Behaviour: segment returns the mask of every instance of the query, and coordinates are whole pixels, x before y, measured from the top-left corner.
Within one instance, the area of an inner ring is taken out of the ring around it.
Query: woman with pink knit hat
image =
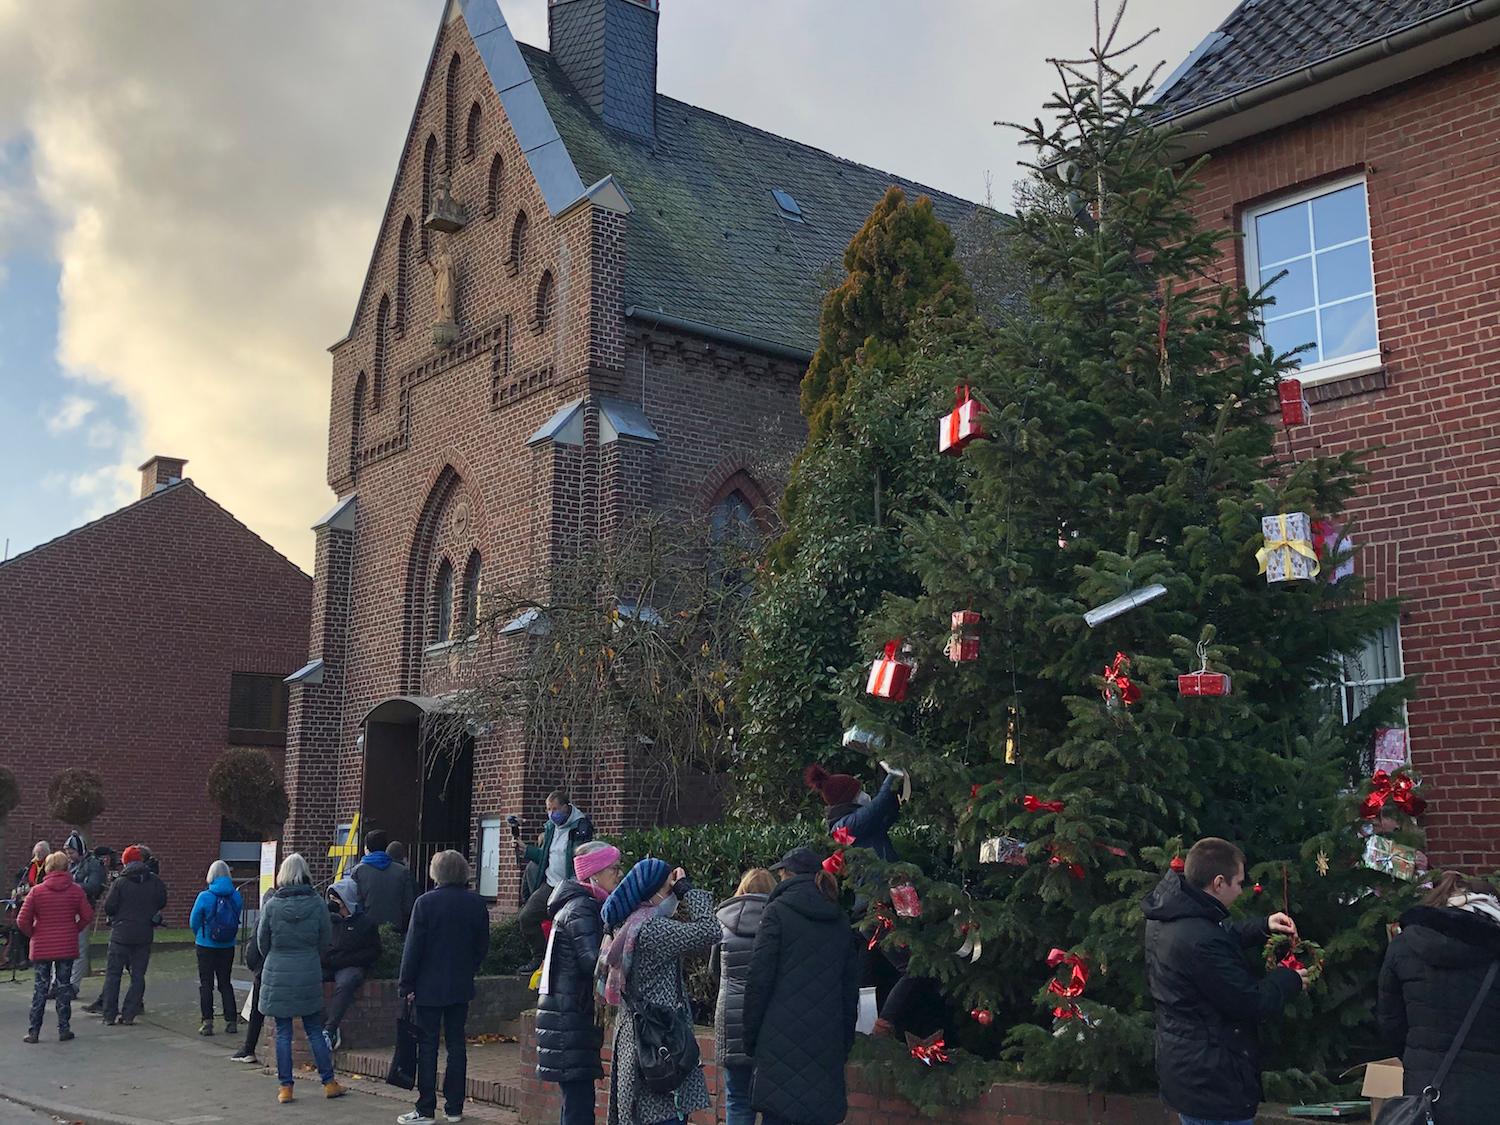
[[[559,1084],[562,1096],[561,1125],[577,1125],[594,1122],[594,1082],[603,1076],[600,1055],[603,1034],[594,1017],[594,977],[603,935],[601,905],[619,881],[620,851],[605,842],[595,841],[579,845],[573,857],[574,876],[557,885],[546,905],[552,924],[542,969],[536,1023],[538,1080]]]

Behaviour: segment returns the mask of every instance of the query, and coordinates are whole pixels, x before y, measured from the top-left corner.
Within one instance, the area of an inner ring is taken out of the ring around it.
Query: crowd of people
[[[651,856],[624,870],[618,848],[593,838],[590,820],[560,790],[547,797],[548,826],[535,847],[516,849],[537,874],[519,917],[536,923],[537,1077],[559,1086],[562,1125],[594,1122],[606,1017],[613,1013],[607,1125],[667,1125],[710,1107],[685,976],[686,959],[706,956],[718,985],[714,1032],[727,1125],[831,1125],[846,1117],[845,1065],[852,1048],[862,987],[877,994],[872,1035],[942,1033],[947,1008],[934,982],[912,975],[903,953],[866,940],[858,925],[871,904],[858,895],[848,911],[817,847],[796,847],[768,867],[746,870],[733,894],[719,905],[681,867]],[[461,1121],[465,1097],[467,1013],[490,939],[488,903],[469,887],[474,872],[461,852],[439,852],[426,872],[434,889],[420,896],[401,845],[372,830],[360,863],[320,897],[303,856],[287,855],[243,950],[253,976],[247,1037],[235,1060],[252,1063],[265,1018],[273,1019],[280,1102],[293,1101],[292,1040],[299,1019],[327,1098],[345,1094],[333,1071],[340,1022],[381,952],[380,924],[404,934],[397,993],[418,1034],[415,1108],[396,1119],[403,1125],[434,1123],[441,1092],[444,1121]],[[1286,913],[1231,920],[1231,908],[1244,890],[1246,855],[1228,840],[1204,838],[1144,898],[1146,979],[1156,1015],[1155,1056],[1161,1095],[1185,1125],[1251,1125],[1262,1098],[1259,1029],[1310,983],[1306,968],[1252,969],[1245,950],[1277,934],[1297,939],[1296,921]],[[1403,1061],[1406,1092],[1438,1091],[1431,1119],[1438,1125],[1480,1121],[1500,1068],[1500,891],[1487,882],[1451,872],[1435,879],[1422,904],[1403,914],[1379,978],[1378,1025]],[[152,939],[169,897],[148,848],[126,847],[114,875],[74,832],[60,852],[40,841],[18,879],[19,927],[36,974],[26,1043],[38,1043],[48,998],[55,1000],[59,1041],[70,1041],[76,974],[99,897],[110,924],[109,955],[97,1011],[108,1025],[131,1025],[142,1010]],[[214,1034],[216,998],[228,1033],[238,1032],[231,973],[245,906],[225,863],[215,861],[190,912],[199,968],[201,1035]],[[813,767],[806,779],[824,800],[827,832],[890,861],[897,856],[889,835],[901,812],[902,774],[892,769],[872,797],[854,777]],[[439,1044],[446,1045],[445,1079],[437,1090]]]

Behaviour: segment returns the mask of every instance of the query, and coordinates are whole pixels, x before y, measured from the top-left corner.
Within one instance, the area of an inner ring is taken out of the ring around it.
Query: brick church
[[[489,577],[527,575],[543,589],[572,544],[603,538],[644,507],[735,515],[774,506],[782,483],[766,465],[788,462],[805,439],[797,389],[816,340],[821,295],[840,279],[843,248],[891,184],[930,199],[952,227],[973,219],[975,205],[657,93],[657,0],[549,0],[549,52],[515,42],[497,0],[453,0],[443,14],[349,334],[333,346],[327,480],[338,500],[316,527],[315,589],[308,664],[291,678],[286,778],[293,808],[284,844],[317,862],[355,819],[412,844],[416,863],[437,847],[457,847],[477,862],[482,892],[513,902],[516,873],[501,842],[503,817],[516,812],[535,833],[543,795],[564,780],[546,753],[495,730],[475,730],[448,771],[426,770],[434,716],[476,666],[457,660],[454,649]],[[657,814],[631,791],[628,755],[616,746],[568,784],[604,832],[633,826]],[[500,637],[485,659],[504,661],[529,640],[524,628]]]

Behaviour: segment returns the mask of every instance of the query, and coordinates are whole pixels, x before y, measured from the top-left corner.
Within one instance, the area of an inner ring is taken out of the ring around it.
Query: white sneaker
[[[406,1113],[400,1116],[396,1120],[399,1125],[435,1125],[435,1118],[424,1115],[415,1110]]]
[[[455,1123],[463,1121],[462,1113],[454,1114],[450,1114],[444,1111],[444,1121],[450,1123]]]

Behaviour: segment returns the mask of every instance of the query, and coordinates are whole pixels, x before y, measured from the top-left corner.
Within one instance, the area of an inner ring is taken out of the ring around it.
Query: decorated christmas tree
[[[1371,737],[1397,713],[1410,685],[1388,687],[1348,724],[1329,702],[1340,659],[1394,618],[1395,605],[1368,599],[1359,573],[1332,581],[1349,548],[1311,539],[1310,521],[1337,519],[1362,480],[1358,458],[1278,454],[1277,388],[1296,362],[1257,343],[1257,316],[1268,297],[1212,280],[1229,232],[1200,228],[1191,209],[1196,169],[1174,165],[1171,135],[1150,128],[1139,90],[1105,41],[1085,64],[1060,64],[1064,87],[1026,134],[1036,166],[1009,239],[1033,281],[1024,309],[1005,324],[985,361],[938,356],[930,366],[928,444],[952,383],[969,383],[985,405],[984,437],[960,446],[949,496],[909,505],[902,518],[901,558],[920,588],[888,594],[861,627],[863,661],[845,671],[843,719],[886,734],[883,757],[909,770],[916,787],[905,817],[949,830],[953,852],[918,864],[881,865],[853,844],[848,876],[890,903],[892,886],[912,885],[921,913],[881,906],[865,925],[894,924],[883,940],[910,948],[913,972],[936,979],[949,1002],[949,1046],[1017,1060],[1028,1075],[1120,1088],[1151,1083],[1151,1016],[1143,966],[1141,898],[1197,837],[1218,834],[1243,845],[1257,891],[1238,904],[1246,914],[1290,909],[1323,972],[1269,1036],[1274,1092],[1317,1088],[1372,1039],[1371,1000],[1389,923],[1410,899],[1410,882],[1365,865],[1370,831],[1383,847],[1413,842],[1410,794],[1361,816]],[[912,668],[904,699],[870,695],[870,664],[884,651]]]

